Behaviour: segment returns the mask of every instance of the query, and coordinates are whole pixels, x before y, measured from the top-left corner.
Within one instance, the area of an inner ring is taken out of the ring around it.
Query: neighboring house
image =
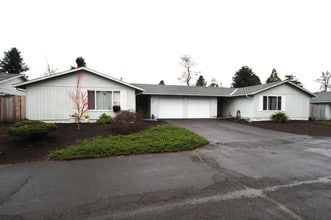
[[[331,92],[318,92],[320,93],[315,93],[316,97],[314,97],[311,99],[310,110],[310,118],[316,120],[331,120]]]
[[[25,113],[26,109],[25,102],[26,104],[25,97],[25,92],[16,89],[14,85],[20,83],[27,81],[27,79],[24,75],[20,74],[16,74],[0,73],[0,123],[9,122],[13,122],[21,120],[26,117]]]
[[[145,90],[137,96],[137,110],[143,113],[145,117],[166,118],[207,118],[226,117],[230,116],[235,117],[239,116],[250,121],[270,120],[270,116],[275,113],[280,111],[284,112],[293,120],[309,120],[309,106],[310,100],[314,95],[308,91],[288,81],[282,81],[260,85],[241,88],[221,88],[199,87],[175,86],[139,84],[134,85]]]
[[[69,117],[75,113],[75,108],[69,96],[75,90],[77,77],[78,73],[83,73],[81,83],[83,91],[88,93],[88,114],[91,120],[95,120],[103,113],[109,114],[115,117],[112,106],[116,103],[120,104],[122,110],[130,110],[142,113],[145,118],[170,119],[201,118],[234,117],[239,116],[250,121],[269,120],[271,115],[280,111],[284,112],[293,120],[308,120],[309,116],[309,106],[310,100],[314,95],[308,91],[288,81],[284,81],[242,88],[223,88],[188,86],[154,85],[144,84],[129,84],[87,68],[84,67],[43,77],[18,84],[17,87],[26,90],[27,98],[27,118],[36,120],[60,122],[73,122],[73,117]]]
[[[70,94],[76,90],[77,78],[80,73],[81,75],[81,85],[82,91],[88,93],[88,109],[87,114],[92,121],[97,119],[103,113],[104,113],[114,116],[113,107],[114,103],[119,104],[122,110],[130,110],[135,111],[136,103],[136,92],[141,91],[139,88],[109,76],[84,67],[75,69],[46,76],[18,84],[17,87],[26,90],[27,99],[26,108],[27,119],[57,122],[72,122],[74,118],[72,117],[76,112],[73,101],[70,98]]]
[[[13,85],[19,83],[21,83],[27,81],[27,79],[24,75],[20,74],[16,74],[0,73],[0,96],[10,95],[13,96],[25,96],[25,93],[26,92],[17,90]]]

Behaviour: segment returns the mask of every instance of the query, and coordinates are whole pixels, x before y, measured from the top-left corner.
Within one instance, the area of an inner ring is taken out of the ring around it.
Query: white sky
[[[27,74],[30,79],[41,76],[46,70],[46,60],[59,71],[68,70],[78,56],[84,57],[89,68],[129,82],[158,84],[161,79],[167,84],[183,84],[177,79],[181,75],[180,56],[187,54],[198,64],[195,68],[209,81],[214,78],[228,88],[236,71],[244,65],[249,66],[260,78],[263,84],[274,67],[282,79],[288,74],[296,75],[308,90],[315,91],[319,89],[319,84],[313,81],[319,77],[322,71],[331,70],[331,37],[330,18],[331,2],[327,0],[231,0],[225,1],[197,0],[166,0],[162,1],[152,0],[76,0],[28,0],[1,0],[1,12],[0,59],[4,58],[2,53],[16,46],[21,52],[25,62],[31,68]]]

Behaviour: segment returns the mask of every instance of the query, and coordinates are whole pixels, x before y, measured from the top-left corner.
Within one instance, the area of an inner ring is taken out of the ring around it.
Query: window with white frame
[[[88,109],[91,110],[112,110],[114,103],[120,103],[120,92],[118,91],[94,91],[89,90],[88,93]]]
[[[280,96],[263,96],[263,110],[282,110],[282,97]]]

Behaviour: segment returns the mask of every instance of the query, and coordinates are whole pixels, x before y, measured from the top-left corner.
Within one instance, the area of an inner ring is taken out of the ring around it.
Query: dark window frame
[[[265,111],[281,111],[282,109],[282,96],[263,96],[263,106],[262,110]]]
[[[88,110],[103,111],[113,111],[114,101],[114,93],[119,93],[119,103],[121,102],[121,98],[120,97],[121,91],[117,90],[88,90]],[[111,106],[105,109],[100,109],[97,105],[97,95],[104,93],[111,93],[111,100],[110,104]]]

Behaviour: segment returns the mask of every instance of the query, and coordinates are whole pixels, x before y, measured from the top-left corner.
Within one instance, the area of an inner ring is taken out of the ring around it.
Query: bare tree
[[[320,83],[320,90],[324,92],[326,92],[329,90],[327,89],[331,87],[330,81],[331,77],[331,73],[329,71],[323,72],[322,71],[320,78],[319,78],[315,81]]]
[[[48,60],[46,57],[46,62],[47,66],[46,71],[44,74],[45,75],[49,75],[53,74],[57,72],[57,70],[54,66],[49,64]]]
[[[80,128],[80,121],[84,113],[87,111],[88,107],[88,94],[87,92],[82,90],[81,85],[81,81],[83,76],[83,72],[82,71],[78,71],[80,72],[77,72],[76,85],[75,91],[71,92],[69,96],[72,101],[73,102],[75,107],[74,107],[76,111],[74,115],[75,119],[77,123],[77,129],[79,132]]]
[[[181,63],[180,63],[183,67],[184,69],[182,75],[177,79],[184,82],[185,82],[187,86],[190,86],[190,81],[195,78],[195,77],[198,73],[192,70],[192,67],[196,65],[196,63],[194,63],[191,57],[187,55],[185,55],[181,57]]]

